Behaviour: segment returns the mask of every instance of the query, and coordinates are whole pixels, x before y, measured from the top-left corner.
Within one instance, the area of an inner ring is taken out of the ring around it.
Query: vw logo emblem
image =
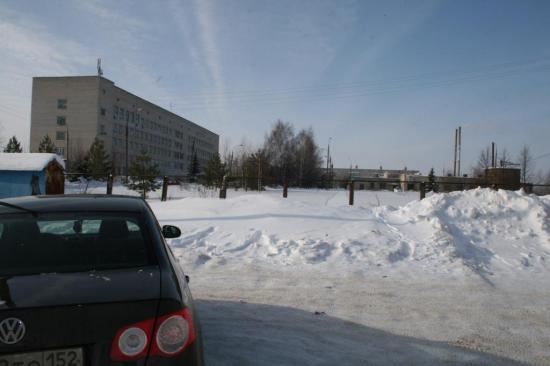
[[[26,328],[23,322],[16,318],[8,318],[0,321],[0,342],[5,344],[12,345],[17,343],[21,341],[24,337],[26,332]]]

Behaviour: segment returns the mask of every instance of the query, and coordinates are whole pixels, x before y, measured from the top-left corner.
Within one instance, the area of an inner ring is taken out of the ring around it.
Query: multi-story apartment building
[[[186,175],[194,152],[197,156],[201,170],[219,149],[219,136],[209,130],[118,87],[111,81],[100,76],[76,76],[72,77],[33,77],[31,117],[31,137],[30,144],[31,152],[37,152],[40,140],[48,134],[56,146],[57,152],[70,162],[77,156],[86,152],[96,137],[103,141],[105,148],[113,163],[115,173],[121,175],[126,174],[127,161],[130,165],[134,158],[143,151],[147,152],[165,175]]]

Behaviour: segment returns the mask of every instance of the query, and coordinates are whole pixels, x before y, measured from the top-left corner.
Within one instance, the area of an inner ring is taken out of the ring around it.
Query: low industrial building
[[[397,170],[378,168],[380,169],[361,169],[357,168],[334,168],[332,171],[334,179],[338,186],[345,187],[350,180],[355,180],[355,190],[390,190],[399,189],[401,190],[414,189],[414,185],[408,186],[407,181],[413,177],[420,177],[420,171],[416,170],[410,170],[406,168]]]
[[[0,198],[45,194],[64,194],[64,162],[57,154],[39,153],[0,153]]]
[[[354,181],[354,190],[381,190],[420,191],[422,183],[426,185],[428,189],[432,188],[429,176],[422,175],[418,170],[410,170],[406,169],[400,170],[369,169],[345,168],[334,168],[333,173],[334,181],[341,187],[348,187],[350,180]],[[520,170],[513,168],[495,168],[487,168],[484,176],[479,177],[435,176],[433,179],[433,188],[439,192],[447,192],[486,187],[511,190],[517,190],[521,188],[520,177]]]

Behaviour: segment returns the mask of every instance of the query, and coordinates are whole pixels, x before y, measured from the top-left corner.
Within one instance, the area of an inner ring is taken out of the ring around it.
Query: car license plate
[[[0,366],[84,366],[82,349],[78,348],[76,349],[70,349],[47,351],[41,352],[25,353],[10,355],[0,355]]]

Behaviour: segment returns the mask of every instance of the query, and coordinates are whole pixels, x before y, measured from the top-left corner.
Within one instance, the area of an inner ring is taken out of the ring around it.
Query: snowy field
[[[204,335],[206,357],[209,365],[375,365],[384,364],[417,365],[459,364],[470,365],[550,365],[550,197],[529,196],[519,192],[495,191],[485,189],[434,195],[420,202],[416,192],[403,193],[357,191],[355,207],[348,206],[346,191],[290,190],[288,199],[283,199],[280,189],[259,193],[228,191],[228,199],[204,198],[214,195],[193,188],[183,189],[174,185],[169,192],[170,201],[160,202],[154,194],[149,201],[161,223],[178,225],[182,230],[183,236],[170,242],[191,280],[191,288],[199,306]],[[123,188],[117,186],[114,193],[125,193]]]

